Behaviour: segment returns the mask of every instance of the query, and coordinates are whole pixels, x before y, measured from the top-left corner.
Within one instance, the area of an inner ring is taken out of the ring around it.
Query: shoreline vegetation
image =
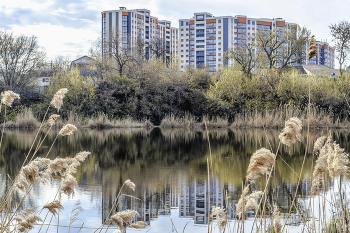
[[[292,106],[284,106],[274,110],[265,110],[265,112],[245,112],[237,114],[234,121],[230,123],[227,118],[223,117],[205,117],[199,119],[192,115],[186,114],[182,117],[178,117],[174,115],[168,115],[164,117],[159,125],[154,125],[148,120],[134,120],[130,118],[120,119],[112,119],[103,113],[99,113],[89,118],[84,118],[76,114],[70,113],[67,120],[57,119],[52,128],[61,128],[68,123],[76,125],[79,128],[101,129],[122,128],[152,128],[157,127],[165,129],[194,129],[198,130],[211,129],[237,129],[241,128],[248,129],[261,129],[265,128],[272,129],[280,129],[284,127],[286,119],[297,116],[305,126],[307,122],[307,112]],[[342,120],[312,106],[310,113],[310,129],[317,129],[322,128],[345,129],[350,128],[350,123],[347,118]],[[9,120],[1,124],[0,126],[9,129],[33,129],[37,128],[41,125],[38,120],[34,115],[31,109],[26,108],[17,115],[13,120]]]

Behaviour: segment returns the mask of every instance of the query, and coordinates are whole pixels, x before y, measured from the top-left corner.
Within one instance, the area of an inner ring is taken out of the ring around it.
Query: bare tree
[[[128,64],[134,60],[134,57],[132,51],[132,46],[130,42],[130,35],[122,36],[122,34],[117,31],[112,31],[112,33],[111,31],[104,42],[103,40],[102,46],[103,52],[102,50],[103,57],[112,58],[115,62],[116,63],[119,75],[122,75],[123,73],[124,68],[128,66]]]
[[[251,78],[253,69],[255,68],[258,63],[258,59],[260,56],[260,52],[255,50],[255,48],[253,44],[249,43],[250,44],[244,44],[238,45],[236,49],[228,51],[224,59],[227,60],[232,58],[241,68],[241,70],[247,77]]]
[[[348,21],[342,20],[344,21],[341,21],[337,24],[332,24],[328,27],[330,28],[333,39],[332,41],[335,42],[335,50],[337,53],[337,59],[339,63],[340,67],[340,75],[342,78],[344,70],[343,68],[345,65],[350,52],[350,24]]]
[[[149,46],[149,48],[153,55],[157,58],[161,58],[163,61],[164,63],[166,60],[166,41],[162,38],[153,38],[150,43]]]
[[[0,31],[0,84],[2,90],[11,90],[21,94],[26,94],[29,92],[33,91],[36,86],[36,81],[41,67],[44,65],[45,53],[40,50],[36,37],[30,37],[23,35],[16,35],[12,32]]]
[[[268,30],[270,29],[258,29],[256,35],[256,46],[258,50],[261,50],[262,54],[265,59],[266,60],[262,62],[271,69],[277,67],[281,70],[285,68],[286,66],[300,61],[304,59],[306,55],[305,44],[309,36],[308,30],[304,27],[302,28],[297,25],[294,29],[294,27]]]

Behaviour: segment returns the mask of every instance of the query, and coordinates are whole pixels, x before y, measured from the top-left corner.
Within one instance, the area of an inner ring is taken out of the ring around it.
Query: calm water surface
[[[72,157],[80,151],[88,151],[92,153],[79,168],[76,177],[79,184],[73,197],[62,196],[64,210],[60,212],[59,218],[53,217],[48,232],[77,232],[82,225],[80,232],[94,232],[107,217],[124,181],[130,179],[137,185],[134,192],[126,187],[122,191],[123,195],[113,212],[128,209],[137,210],[140,215],[139,220],[147,222],[149,226],[141,231],[146,232],[182,232],[185,227],[185,232],[207,232],[209,201],[207,166],[207,158],[213,168],[210,183],[210,197],[211,205],[226,207],[233,227],[235,212],[235,206],[241,194],[242,186],[251,155],[260,147],[272,148],[275,153],[278,146],[278,131],[245,130],[212,130],[208,132],[211,149],[211,158],[209,148],[208,137],[205,131],[124,129],[102,130],[81,130],[69,136],[57,138],[48,158],[63,157]],[[301,141],[290,147],[281,146],[279,154],[292,168],[288,167],[279,157],[276,163],[276,168],[270,187],[269,202],[278,204],[282,213],[287,212],[296,189],[298,178],[290,168],[300,173],[306,142],[306,134]],[[36,131],[6,131],[2,142],[0,158],[0,193],[3,193],[10,181],[7,175],[13,178],[21,166],[35,136]],[[23,206],[38,206],[38,211],[45,204],[53,200],[60,183],[60,178],[52,178],[50,185],[35,185]],[[310,153],[306,160],[297,202],[298,211],[302,213],[307,209],[310,175],[313,169],[314,158]],[[350,150],[350,135],[348,131],[335,131],[332,136],[348,153]],[[53,130],[49,135],[37,155],[45,157],[58,132]],[[290,219],[288,227],[291,232],[298,232],[300,220],[295,213]],[[79,202],[82,209],[77,219],[72,223],[71,228],[65,227],[70,225],[73,209]],[[311,132],[311,142],[310,151],[315,140],[322,135],[321,131]],[[255,212],[249,212],[245,228],[250,229]],[[257,180],[255,188],[261,190],[264,185],[263,178]],[[45,209],[41,214],[44,219],[47,212]],[[334,184],[329,183],[327,188],[332,189]],[[48,226],[44,226],[41,232],[46,232]],[[45,222],[49,223],[51,219],[50,214]],[[127,232],[140,231],[128,228]],[[125,195],[133,195],[139,199],[131,198]],[[114,232],[114,225],[107,232]],[[19,193],[15,198],[19,199],[23,193]],[[32,232],[37,232],[40,227],[36,227]],[[225,201],[226,192],[229,198]],[[214,228],[212,232],[220,232]],[[59,222],[60,228],[55,227]]]

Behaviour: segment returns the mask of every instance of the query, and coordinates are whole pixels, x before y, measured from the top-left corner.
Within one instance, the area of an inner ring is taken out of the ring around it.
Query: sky
[[[89,49],[101,34],[101,11],[116,10],[122,6],[128,9],[150,9],[151,15],[161,20],[165,19],[171,21],[173,27],[178,27],[178,20],[193,17],[194,12],[208,12],[216,16],[227,16],[244,15],[255,18],[283,18],[287,22],[296,23],[309,29],[317,40],[326,40],[332,45],[332,39],[328,25],[344,20],[350,21],[349,11],[350,7],[350,0],[292,0],[243,0],[239,1],[227,0],[178,0],[174,1],[164,0],[135,0],[131,1],[109,0],[0,0],[0,30],[12,31],[16,34],[33,35],[37,37],[40,45],[46,52],[48,60],[54,59],[59,56],[73,60],[88,53]]]

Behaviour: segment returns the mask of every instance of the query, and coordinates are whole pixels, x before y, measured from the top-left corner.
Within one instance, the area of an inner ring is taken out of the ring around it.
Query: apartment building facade
[[[103,53],[107,53],[109,48],[108,43],[110,36],[117,34],[120,38],[120,45],[124,50],[126,49],[135,50],[140,44],[144,46],[144,53],[146,58],[150,59],[161,56],[165,60],[169,61],[171,60],[175,61],[178,49],[178,28],[171,27],[171,22],[166,20],[160,20],[156,17],[150,15],[150,10],[144,9],[135,9],[129,10],[124,7],[120,7],[119,10],[105,11],[102,12],[102,41]]]
[[[286,22],[283,18],[268,19],[264,18],[250,18],[244,15],[230,16],[223,16],[215,17],[206,11],[201,13],[195,13],[193,18],[179,20],[179,43],[178,47],[179,61],[181,70],[185,70],[186,66],[206,67],[211,72],[217,71],[223,65],[233,65],[233,59],[224,61],[224,54],[229,50],[234,50],[242,46],[249,45],[255,41],[256,30],[286,30],[296,28],[298,24]],[[315,59],[315,64],[320,64],[332,67],[334,66],[334,49],[329,46],[326,42],[319,42],[320,56]]]

